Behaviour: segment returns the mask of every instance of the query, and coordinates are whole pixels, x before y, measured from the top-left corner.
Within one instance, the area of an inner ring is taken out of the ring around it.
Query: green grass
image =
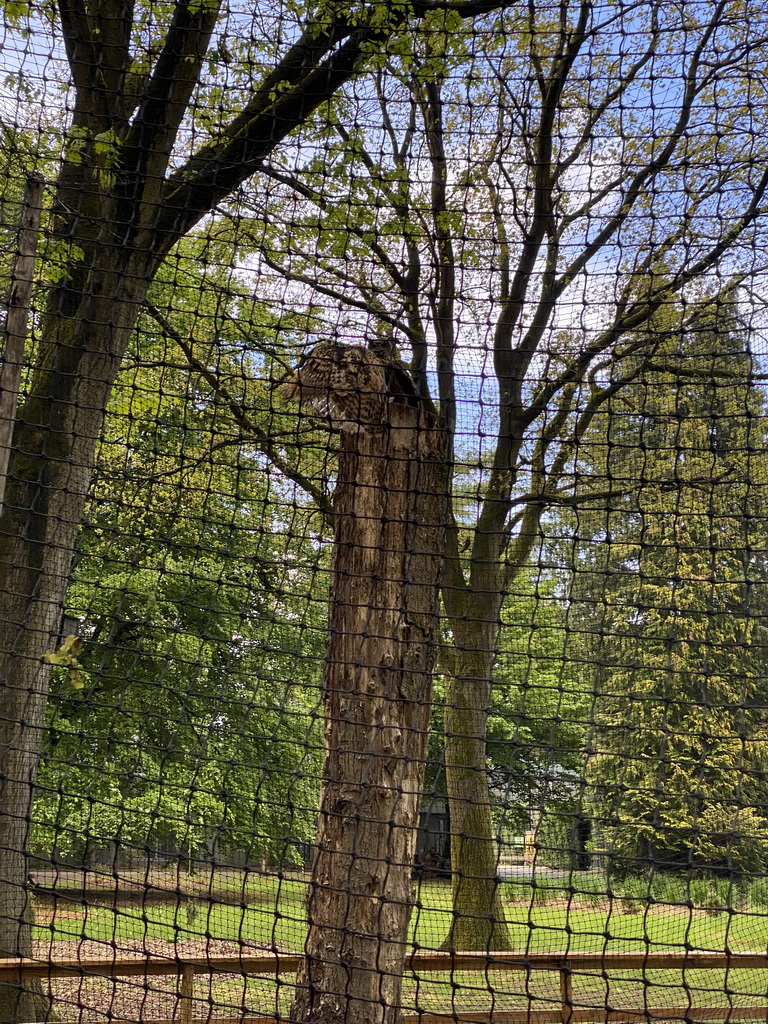
[[[675,899],[674,904],[648,903],[648,886],[620,886],[614,900],[597,902],[604,880],[582,878],[573,890],[554,880],[538,892],[518,881],[503,884],[513,946],[521,952],[687,950],[768,950],[768,914],[742,909],[718,912],[686,906],[685,886],[663,890]],[[158,903],[117,909],[91,906],[79,914],[75,903],[60,904],[68,915],[52,914],[50,905],[40,905],[35,937],[46,940],[77,942],[88,939],[108,944],[151,939],[182,943],[195,938],[274,945],[284,950],[302,950],[306,930],[305,905],[306,884],[302,879],[255,875],[215,887],[218,892],[243,893],[242,905],[199,900],[178,905]],[[684,977],[673,971],[612,972],[609,979],[597,972],[580,972],[574,979],[574,1002],[580,1007],[610,1004],[622,1006],[663,1005],[727,1005],[729,996],[734,1005],[764,1002],[768,991],[768,971],[687,971]],[[446,1012],[485,1009],[541,1008],[557,1004],[559,977],[555,972],[538,972],[487,971],[406,979],[405,1008]],[[217,1016],[243,1009],[259,1013],[288,1012],[292,996],[293,978],[275,980],[201,977],[196,980],[196,997],[215,1002]],[[441,881],[419,885],[410,934],[419,947],[438,948],[447,931],[451,913],[449,885]],[[657,900],[664,894],[658,886],[650,894]]]
[[[580,884],[574,893],[561,885],[534,889],[516,882],[502,885],[514,947],[529,951],[590,950],[613,950],[635,948],[691,948],[707,950],[768,948],[768,916],[756,910],[694,909],[684,903],[649,903],[642,889],[628,892],[620,888],[611,902]],[[238,905],[199,898],[179,904],[155,903],[115,909],[91,905],[75,916],[76,903],[59,903],[66,916],[51,912],[50,904],[41,904],[37,919],[50,916],[50,924],[37,926],[35,937],[58,940],[92,939],[102,941],[138,940],[146,938],[181,941],[206,937],[219,940],[273,944],[283,949],[301,950],[305,935],[305,883],[302,879],[252,875],[240,889],[245,898]],[[448,930],[451,914],[450,886],[442,881],[419,885],[410,933],[419,946],[438,948]]]

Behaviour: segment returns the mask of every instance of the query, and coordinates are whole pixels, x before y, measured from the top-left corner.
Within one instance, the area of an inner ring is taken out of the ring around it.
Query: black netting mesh
[[[0,721],[0,1021],[290,1021],[343,1024],[766,1020],[768,997],[768,9],[762,0],[391,0],[387,3],[187,0],[28,0],[1,5],[0,146]]]

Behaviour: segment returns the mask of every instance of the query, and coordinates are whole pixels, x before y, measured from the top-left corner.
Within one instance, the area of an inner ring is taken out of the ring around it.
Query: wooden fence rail
[[[554,971],[559,973],[560,1004],[557,1008],[404,1014],[404,1024],[602,1024],[609,1022],[632,1024],[668,1020],[733,1022],[758,1020],[768,1022],[768,997],[756,1006],[668,1006],[635,1008],[579,1007],[574,1003],[573,975],[585,971],[608,980],[612,972],[631,970],[673,970],[682,972],[717,969],[727,971],[749,969],[768,970],[768,952],[610,952],[548,953],[456,953],[419,951],[406,957],[406,972],[416,974],[496,970]],[[144,1024],[276,1024],[276,1016],[242,1016],[193,1019],[194,979],[197,974],[227,974],[273,976],[295,973],[302,958],[297,954],[260,953],[237,956],[214,956],[204,959],[164,958],[156,954],[125,957],[68,959],[49,961],[16,958],[0,959],[0,982],[19,982],[33,978],[143,977],[177,975],[180,1010],[175,1018],[165,1021],[148,1021]],[[113,1018],[110,1024],[129,1024]]]

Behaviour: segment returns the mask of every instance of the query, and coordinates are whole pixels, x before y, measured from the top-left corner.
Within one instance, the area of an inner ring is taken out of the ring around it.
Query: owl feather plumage
[[[417,404],[418,398],[413,382],[403,363],[380,356],[369,348],[322,341],[303,357],[294,375],[283,387],[282,394],[287,401],[298,400],[317,414],[327,416],[337,428],[348,431],[381,429],[386,421],[388,402],[395,401]]]

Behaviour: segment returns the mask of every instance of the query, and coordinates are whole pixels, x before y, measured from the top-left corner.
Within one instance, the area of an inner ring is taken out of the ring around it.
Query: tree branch
[[[472,18],[509,7],[513,8],[519,6],[519,0],[444,0],[413,0],[412,5],[415,12],[420,16],[433,12],[445,11],[458,13],[461,17]]]
[[[508,541],[505,525],[516,471],[514,464],[523,439],[521,414],[524,377],[556,299],[555,282],[558,248],[553,195],[556,173],[553,168],[554,125],[566,81],[585,39],[592,6],[589,0],[581,1],[576,25],[570,33],[561,25],[558,47],[551,59],[551,74],[547,76],[541,59],[536,54],[536,10],[533,0],[529,0],[528,19],[529,50],[541,96],[539,123],[534,144],[535,162],[529,168],[534,184],[533,211],[528,231],[523,235],[520,258],[511,283],[507,300],[503,304],[494,330],[493,351],[499,398],[499,426],[493,464],[485,501],[478,520],[473,549],[472,586],[488,590],[491,584],[490,575]],[[515,349],[512,344],[513,330],[521,319],[532,276],[545,239],[549,239],[539,301],[532,326]],[[523,522],[523,533],[537,525],[525,515]]]
[[[592,140],[592,133],[599,120],[613,104],[623,96],[628,88],[636,79],[641,70],[655,55],[659,38],[658,13],[662,0],[653,0],[651,11],[651,38],[648,46],[613,89],[608,89],[602,101],[589,109],[589,114],[579,137],[573,146],[567,158],[559,162],[558,175],[570,168],[582,154],[585,148]],[[603,26],[593,28],[592,34],[599,31]]]
[[[84,4],[78,0],[58,0],[58,8],[65,50],[72,77],[79,99],[84,99],[87,94],[89,100],[98,61],[90,23]],[[93,98],[98,101],[99,93]],[[106,114],[105,107],[101,113]]]
[[[331,501],[326,494],[318,489],[310,479],[286,461],[284,457],[275,447],[269,435],[254,422],[241,403],[234,398],[215,373],[195,356],[191,343],[184,339],[163,315],[159,309],[149,302],[145,302],[145,308],[167,336],[174,340],[187,359],[191,368],[200,374],[210,386],[227,404],[235,420],[251,439],[254,445],[286,478],[291,480],[304,490],[314,501],[328,523],[331,519],[333,513]]]
[[[655,181],[662,169],[668,165],[690,122],[694,101],[704,86],[697,78],[704,49],[718,23],[727,0],[720,0],[692,55],[686,72],[684,89],[677,121],[659,155],[645,163],[630,179],[626,192],[618,209],[593,239],[561,274],[557,286],[557,293],[561,294],[576,276],[619,230],[627,219],[648,181]]]
[[[260,169],[261,173],[284,185],[315,204],[319,209],[326,211],[333,206],[333,200],[326,198],[315,189],[307,185],[294,176],[284,171],[265,164]],[[380,245],[370,237],[371,233],[353,224],[344,226],[346,230],[360,240],[373,252],[396,286],[402,290],[405,284],[405,279],[394,262]],[[387,193],[387,198],[392,199]]]
[[[278,144],[360,70],[362,58],[376,45],[381,46],[406,23],[406,8],[404,4],[400,13],[394,12],[383,28],[361,23],[355,28],[340,18],[327,29],[313,23],[269,76],[245,108],[227,127],[220,138],[204,147],[169,179],[164,190],[155,236],[165,252],[199,220],[260,167],[262,161]],[[517,0],[471,0],[446,4],[415,1],[411,8],[418,17],[437,10],[455,11],[463,17],[471,18],[516,4]]]
[[[381,306],[373,302],[372,298],[365,299],[365,290],[360,283],[350,278],[346,279],[345,283],[361,292],[364,296],[363,300],[357,300],[347,294],[317,280],[317,279],[286,267],[272,258],[266,252],[261,251],[260,256],[269,267],[279,274],[296,283],[306,284],[314,290],[351,308],[358,309],[400,331],[408,337],[408,329],[399,319],[391,315]]]
[[[456,280],[453,242],[448,224],[448,167],[444,135],[442,85],[440,81],[432,79],[416,85],[416,94],[422,111],[431,166],[430,193],[430,216],[437,257],[434,268],[435,284],[432,296],[436,342],[436,363],[441,420],[449,439],[449,462],[452,458],[456,423],[456,401],[454,373]]]
[[[345,82],[356,74],[366,46],[380,35],[365,25],[351,32],[346,24],[337,23],[324,33],[312,26],[289,52],[239,115],[233,120],[220,137],[196,153],[166,183],[157,234],[165,240],[166,249],[261,166],[261,161],[295,128],[302,123]],[[330,52],[326,60],[319,59]],[[346,41],[336,46],[347,35]]]
[[[181,122],[188,109],[191,96],[199,80],[203,60],[218,18],[221,0],[177,0],[163,47],[158,57],[135,116],[124,147],[124,166],[135,174],[149,179],[149,187],[158,191]]]

